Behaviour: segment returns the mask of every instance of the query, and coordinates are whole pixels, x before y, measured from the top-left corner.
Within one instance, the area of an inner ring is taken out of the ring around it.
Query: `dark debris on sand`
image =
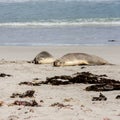
[[[5,76],[10,77],[13,75],[2,73],[0,73],[0,77],[7,77]]]
[[[107,82],[105,80],[101,80],[103,76],[104,77],[108,77],[105,75],[97,75],[87,72],[80,72],[82,73],[78,73],[71,75],[73,76],[67,76],[65,75],[61,76],[57,76],[49,78],[47,78],[47,80],[43,83],[45,84],[49,84],[47,83],[54,85],[60,85],[63,84],[61,85],[68,84],[80,83],[89,84],[94,84],[104,82],[102,83]]]
[[[107,75],[96,75],[89,72],[80,72],[82,73],[78,73],[71,75],[73,76],[67,76],[65,75],[61,76],[57,76],[49,78],[47,78],[47,80],[40,83],[43,84],[59,85],[62,85],[73,84],[77,83],[92,84],[96,84],[91,86],[90,86],[85,89],[88,91],[107,91],[116,90],[120,90],[120,81],[117,81],[113,79],[109,79],[105,77],[107,77]]]
[[[63,108],[70,107],[72,106],[70,105],[65,105],[61,103],[58,102],[56,103],[51,104],[51,107],[56,107],[61,108],[65,107]]]
[[[93,96],[92,101],[106,101],[107,100],[107,96],[106,98],[101,92],[99,96],[100,97],[94,97]]]
[[[40,86],[41,84],[41,82],[29,82],[25,81],[27,82],[20,82],[19,85],[23,85],[34,86]]]
[[[117,94],[116,99],[120,99],[120,95],[118,95]]]
[[[26,101],[16,101],[12,104],[14,105],[23,106],[25,106],[38,107],[40,107],[40,105],[38,105],[38,104],[35,100],[31,100],[30,102]]]
[[[34,90],[27,90],[26,92],[22,94],[18,93],[13,93],[12,96],[9,97],[13,98],[20,97],[21,98],[30,97],[34,97],[35,90],[34,92]]]
[[[116,90],[120,90],[120,83],[106,83],[102,84],[99,84],[93,85],[86,87],[86,90],[89,91],[109,91]]]
[[[46,81],[34,82],[23,82],[19,83],[19,85],[26,84],[26,85],[39,86],[42,84],[45,84],[58,85],[56,86],[61,85],[73,84],[78,83],[90,84],[94,84],[96,85],[92,85],[86,88],[87,91],[107,91],[116,90],[120,90],[120,81],[117,81],[113,79],[109,79],[108,80],[107,75],[103,74],[105,75],[99,75],[93,74],[89,72],[80,72],[82,73],[77,73],[72,75],[72,76],[65,75],[59,76],[55,76],[50,78],[46,78]]]

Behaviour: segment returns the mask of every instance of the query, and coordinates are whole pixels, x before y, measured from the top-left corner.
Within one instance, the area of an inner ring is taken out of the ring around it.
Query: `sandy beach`
[[[108,91],[104,91],[100,93],[104,94],[108,99],[105,101],[92,101],[92,97],[99,96],[100,92],[90,91],[86,91],[85,88],[90,85],[86,84],[75,84],[55,86],[49,85],[32,86],[24,85],[19,85],[20,82],[28,81],[29,82],[33,81],[36,77],[40,81],[45,81],[47,77],[52,77],[58,75],[71,75],[78,72],[88,72],[99,75],[105,74],[111,79],[120,80],[120,46],[46,46],[32,47],[10,46],[0,46],[0,73],[9,74],[13,76],[0,77],[0,83],[1,81],[0,89],[1,93],[0,94],[0,102],[3,101],[3,103],[0,107],[0,120],[120,120],[120,99],[116,99],[116,95],[120,95],[120,90]],[[99,56],[103,58],[108,61],[115,65],[93,66],[87,66],[83,69],[79,66],[53,67],[51,64],[37,65],[30,63],[25,62],[33,60],[36,55],[42,51],[47,51],[53,55],[56,59],[66,54],[67,53],[82,52]],[[36,107],[23,106],[11,105],[17,100],[25,101],[36,100],[40,106]],[[34,97],[30,98],[29,97],[23,98],[16,97],[16,98],[9,97],[14,93],[23,93],[28,90],[34,90],[35,92]],[[55,103],[60,103],[64,106],[54,106]]]

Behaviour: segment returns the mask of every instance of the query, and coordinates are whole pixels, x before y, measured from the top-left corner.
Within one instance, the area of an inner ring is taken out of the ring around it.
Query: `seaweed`
[[[92,101],[106,101],[107,100],[107,96],[106,98],[101,92],[99,95],[99,97],[94,97],[93,96]]]
[[[30,101],[31,102],[25,101],[18,101],[16,100],[13,104],[13,105],[24,106],[39,107],[41,105],[37,105],[39,104],[34,100]]]
[[[106,78],[107,76],[106,74],[100,75],[93,74],[89,72],[82,72],[80,73],[76,73],[71,76],[66,75],[56,76],[48,78],[46,78],[46,81],[34,82],[23,82],[19,83],[19,85],[26,84],[26,85],[39,86],[42,84],[45,84],[58,85],[56,86],[61,85],[65,85],[79,83],[90,84],[94,84],[96,85],[92,85],[86,88],[87,91],[107,91],[116,90],[120,90],[120,81],[114,80],[115,79],[110,79]]]
[[[20,82],[19,85],[23,85],[34,86],[40,86],[41,84],[41,82],[35,82],[37,83],[33,82],[28,82],[24,81],[26,82]]]
[[[61,103],[58,102],[56,103],[51,104],[51,107],[56,107],[61,108],[65,107],[63,108],[71,107],[71,105],[65,105]]]
[[[118,95],[117,94],[116,99],[120,99],[120,95]]]
[[[120,83],[108,83],[106,84],[99,84],[93,85],[86,87],[86,91],[109,91],[116,90],[120,90]]]
[[[22,94],[18,93],[13,93],[11,97],[12,98],[18,97],[22,98],[29,97],[34,97],[34,95],[35,91],[33,90],[27,90],[26,92]]]
[[[46,81],[40,83],[43,84],[48,84],[57,85],[61,85],[72,84],[77,83],[92,84],[96,84],[111,83],[120,83],[119,81],[117,81],[110,79],[104,78],[108,76],[106,75],[96,75],[89,72],[80,72],[82,73],[78,73],[71,75],[73,76],[68,76],[64,75],[60,76],[56,76],[49,78],[46,79]]]
[[[2,73],[0,73],[0,77],[7,77],[5,76],[10,77],[13,75]]]
[[[120,81],[117,81],[113,79],[111,79],[105,78],[108,76],[104,74],[105,75],[99,75],[93,74],[89,72],[80,72],[82,73],[78,73],[71,75],[73,76],[57,76],[49,78],[47,78],[47,80],[43,83],[45,84],[60,85],[72,84],[79,83],[90,84],[94,84],[96,85],[92,85],[86,88],[87,91],[107,91],[116,90],[120,90]]]

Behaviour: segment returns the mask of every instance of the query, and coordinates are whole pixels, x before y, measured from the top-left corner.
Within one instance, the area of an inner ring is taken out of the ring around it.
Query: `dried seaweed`
[[[45,84],[60,85],[72,84],[77,83],[92,84],[96,84],[91,86],[90,86],[85,89],[88,91],[107,91],[116,90],[120,90],[120,81],[117,81],[113,79],[111,79],[105,78],[108,76],[104,74],[105,75],[96,75],[89,72],[80,72],[82,73],[78,73],[71,75],[73,76],[56,76],[51,78],[47,78],[47,80],[43,83]]]
[[[120,99],[120,95],[118,95],[117,94],[116,99]]]
[[[116,90],[120,90],[120,83],[109,83],[105,84],[101,84],[93,85],[86,87],[86,90],[89,91],[109,91]]]
[[[23,85],[34,86],[40,86],[41,84],[41,82],[20,82],[19,85]]]
[[[92,101],[106,101],[107,100],[107,96],[106,98],[101,92],[99,96],[100,97],[94,97],[93,96]]]
[[[96,75],[89,72],[80,72],[82,73],[78,73],[71,75],[73,76],[57,76],[49,78],[46,78],[48,79],[44,82],[42,83],[45,84],[60,85],[72,84],[77,83],[91,84],[95,84],[97,85],[93,85],[86,88],[87,91],[93,90],[94,91],[105,91],[116,90],[120,90],[120,82],[113,79],[109,79],[105,77],[107,77],[107,75]]]
[[[22,98],[29,97],[34,97],[34,95],[35,91],[33,90],[30,90],[26,91],[26,92],[22,94],[18,93],[13,93],[11,97],[12,98],[18,97]]]
[[[116,90],[120,90],[120,81],[117,81],[113,79],[109,79],[108,80],[107,75],[103,74],[105,75],[99,75],[93,74],[89,72],[83,72],[74,74],[71,76],[64,75],[60,76],[55,76],[50,78],[46,78],[46,81],[34,82],[22,82],[18,84],[20,85],[24,84],[28,85],[39,86],[42,84],[45,84],[58,85],[56,86],[61,85],[73,84],[78,83],[91,84],[95,84],[95,85],[90,86],[85,89],[88,91],[105,91]]]
[[[38,107],[41,105],[37,105],[39,104],[34,100],[33,100],[29,102],[27,101],[16,101],[12,104],[14,105],[23,106],[25,106]]]
[[[82,73],[78,73],[71,75],[73,76],[67,76],[65,75],[52,77],[50,78],[46,78],[48,79],[44,82],[42,83],[45,84],[60,85],[72,84],[77,83],[92,84],[97,84],[101,83],[99,84],[106,83],[119,83],[119,81],[116,81],[111,79],[104,78],[108,76],[104,75],[96,75],[89,72],[80,72]],[[107,79],[107,81],[105,80]]]
[[[61,108],[65,107],[63,108],[70,107],[72,106],[70,105],[65,105],[61,103],[58,102],[56,103],[51,104],[51,107],[56,107]]]
[[[7,77],[5,76],[10,77],[13,75],[2,73],[0,73],[0,77]]]

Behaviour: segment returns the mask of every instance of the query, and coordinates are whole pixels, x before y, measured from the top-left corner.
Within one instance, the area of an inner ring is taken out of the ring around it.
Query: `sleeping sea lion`
[[[94,55],[90,55],[85,53],[71,53],[64,55],[64,56],[59,59],[58,59],[53,62],[53,66],[59,67],[60,66],[68,66],[83,65],[110,65],[110,63],[103,59],[99,57]]]
[[[47,64],[55,62],[54,61],[54,60],[53,56],[49,53],[45,51],[40,52],[37,56],[36,56],[32,62],[32,63],[39,64]]]

